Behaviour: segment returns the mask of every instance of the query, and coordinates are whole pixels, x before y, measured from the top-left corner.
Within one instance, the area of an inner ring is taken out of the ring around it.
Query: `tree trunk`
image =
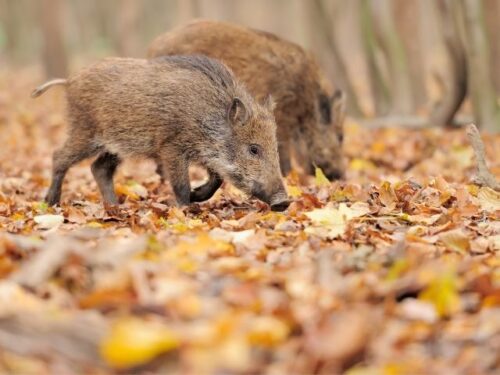
[[[349,78],[348,72],[339,50],[333,34],[333,30],[332,25],[335,21],[327,14],[329,13],[321,0],[311,0],[306,2],[308,5],[308,16],[311,17],[310,23],[310,27],[312,27],[316,24],[319,32],[325,38],[326,46],[330,51],[333,62],[334,80],[338,87],[346,93],[347,97],[347,109],[350,114],[354,116],[359,116],[363,114],[359,104],[357,94]]]
[[[421,30],[421,25],[420,18],[422,17],[421,8],[421,0],[413,0],[397,1],[393,1],[394,7],[394,17],[398,33],[400,36],[407,58],[411,82],[413,102],[413,106],[419,109],[425,105],[427,98],[424,75],[424,53],[426,52],[422,45]]]
[[[474,115],[478,124],[483,130],[492,131],[500,131],[500,112],[495,91],[492,80],[493,75],[490,64],[490,51],[486,33],[485,20],[482,6],[482,2],[475,0],[462,0],[465,35],[465,41],[467,52],[467,63],[469,75],[469,91],[473,105]]]
[[[456,114],[460,108],[467,94],[467,66],[465,50],[460,36],[461,32],[459,23],[461,18],[460,5],[456,0],[438,0],[436,4],[438,11],[439,26],[441,28],[448,56],[449,73],[445,82],[445,91],[443,95],[443,99],[439,102],[430,115],[430,123],[439,126],[446,126],[451,125]]]
[[[363,41],[364,51],[366,57],[371,91],[373,102],[375,115],[379,116],[388,114],[390,103],[390,93],[381,68],[377,59],[377,44],[374,35],[373,21],[371,13],[369,0],[361,0],[360,13],[360,21]]]
[[[17,43],[17,34],[15,22],[16,17],[14,12],[13,5],[15,5],[15,1],[9,0],[0,0],[0,21],[3,26],[6,38],[5,50],[7,58],[14,60],[15,51],[15,47]]]
[[[43,37],[43,62],[47,78],[58,77],[66,78],[68,72],[67,65],[67,58],[66,51],[63,39],[62,26],[62,6],[63,4],[61,0],[39,0],[40,23]]]
[[[500,0],[483,0],[484,2],[485,15],[487,28],[489,41],[490,41],[491,53],[490,57],[491,57],[490,63],[492,67],[496,67],[493,70],[493,80],[496,88],[497,96],[500,92],[500,37],[499,39],[500,31]]]
[[[371,7],[375,28],[375,34],[379,44],[387,60],[387,64],[392,97],[391,106],[391,112],[395,114],[410,114],[414,111],[410,76],[407,59],[404,48],[397,32],[394,21],[391,0],[371,0]]]
[[[123,0],[118,8],[117,31],[116,47],[119,54],[123,56],[136,56],[139,48],[138,36],[139,32],[139,26],[138,24],[141,4],[139,0]]]
[[[200,16],[200,6],[197,0],[177,0],[177,16],[176,23],[179,25],[184,24],[192,19]]]

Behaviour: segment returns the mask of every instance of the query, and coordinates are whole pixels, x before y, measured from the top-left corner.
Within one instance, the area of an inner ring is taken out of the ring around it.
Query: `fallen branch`
[[[476,160],[477,174],[473,178],[473,182],[481,186],[485,186],[497,191],[500,191],[500,183],[496,179],[494,175],[490,172],[487,166],[485,154],[484,145],[481,139],[479,132],[477,128],[474,124],[467,125],[466,133],[473,149]]]
[[[103,365],[99,350],[100,343],[108,329],[108,324],[102,316],[94,312],[82,312],[71,314],[54,313],[48,314],[38,313],[19,313],[8,316],[0,317],[0,351],[7,351],[16,353],[23,356],[39,356],[43,358],[56,358],[63,362],[87,364],[97,366]]]
[[[57,269],[64,263],[68,255],[78,244],[73,240],[58,237],[54,237],[50,238],[34,257],[28,261],[24,263],[20,269],[10,277],[10,279],[24,286],[35,288],[43,283],[52,276]]]

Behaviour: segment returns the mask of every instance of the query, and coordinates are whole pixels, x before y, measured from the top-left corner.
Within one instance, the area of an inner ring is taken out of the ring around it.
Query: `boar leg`
[[[290,147],[288,142],[284,142],[282,143],[280,142],[278,146],[279,157],[280,161],[280,166],[281,172],[283,176],[287,176],[291,170],[291,169]]]
[[[172,152],[169,152],[161,157],[161,163],[162,171],[161,176],[168,176],[170,182],[178,204],[180,206],[189,205],[190,201],[190,191],[189,170],[188,172],[189,163],[183,158],[171,158]]]
[[[121,161],[118,155],[107,152],[104,152],[92,163],[91,170],[96,181],[104,201],[105,202],[111,204],[118,204],[118,200],[115,193],[113,183],[113,177],[116,170]]]
[[[223,180],[218,174],[210,170],[208,170],[209,176],[208,181],[204,184],[194,189],[190,194],[190,202],[199,202],[204,201],[210,199],[219,188],[222,184]]]
[[[53,155],[53,163],[52,182],[47,194],[45,200],[49,205],[54,205],[60,202],[61,191],[62,185],[65,175],[70,167],[84,159],[90,157],[100,150],[96,147],[92,147],[90,142],[81,139],[70,137],[61,149],[57,150]]]

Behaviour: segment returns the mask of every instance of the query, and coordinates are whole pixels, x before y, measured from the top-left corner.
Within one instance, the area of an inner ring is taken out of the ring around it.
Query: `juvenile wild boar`
[[[150,60],[125,58],[109,58],[88,67],[66,80],[61,79],[50,81],[40,86],[31,95],[37,97],[53,85],[66,85],[69,123],[69,135],[67,141],[53,156],[53,178],[46,199],[50,205],[57,204],[60,200],[62,182],[68,169],[81,160],[97,155],[91,169],[105,202],[113,204],[118,203],[113,186],[113,175],[121,160],[128,157],[152,158],[161,166],[163,175],[169,179],[178,203],[184,205],[210,198],[225,178],[245,192],[266,202],[275,210],[284,210],[288,204],[280,170],[272,102],[257,103],[226,66],[216,60],[201,56],[170,56]],[[205,167],[209,174],[208,182],[191,192],[188,169],[191,162]]]
[[[149,47],[148,57],[152,58],[160,56],[175,55],[203,54],[221,60],[227,64],[257,99],[262,99],[270,93],[277,104],[275,115],[278,128],[278,138],[281,169],[285,176],[291,169],[291,151],[295,155],[297,162],[309,173],[314,173],[314,166],[320,167],[330,179],[341,178],[345,172],[342,156],[343,126],[345,101],[344,94],[340,91],[333,92],[331,86],[314,57],[299,46],[269,33],[224,22],[199,20],[159,36]]]

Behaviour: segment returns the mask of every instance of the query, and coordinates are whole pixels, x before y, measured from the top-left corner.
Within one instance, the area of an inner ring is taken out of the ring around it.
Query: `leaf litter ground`
[[[393,129],[366,130],[351,121],[346,128],[347,181],[328,183],[319,170],[314,178],[294,173],[286,179],[293,203],[285,213],[271,213],[263,203],[247,199],[227,184],[212,200],[183,209],[173,207],[169,186],[162,186],[151,162],[127,162],[116,177],[116,190],[124,204],[105,211],[87,162],[71,169],[65,181],[62,207],[48,208],[42,199],[50,181],[51,155],[65,137],[63,94],[55,91],[34,102],[27,97],[35,83],[29,74],[13,79],[2,75],[0,83],[0,373],[106,373],[141,371],[180,373],[347,373],[353,375],[427,373],[496,373],[500,365],[500,194],[494,190],[471,184],[475,161],[464,131],[431,129],[420,131]],[[483,136],[492,174],[500,175],[500,136]],[[193,182],[200,182],[204,173],[193,170]]]

